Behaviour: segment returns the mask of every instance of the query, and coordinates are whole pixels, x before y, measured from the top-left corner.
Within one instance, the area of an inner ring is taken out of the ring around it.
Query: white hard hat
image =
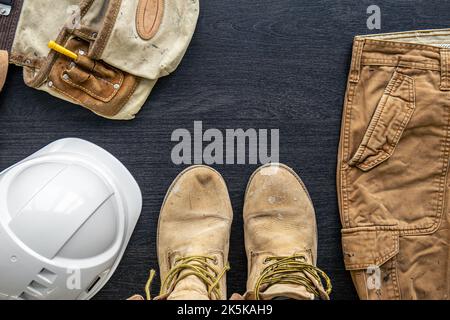
[[[142,196],[138,185],[130,173],[116,158],[96,145],[80,139],[64,139],[52,143],[26,159],[0,173],[0,299],[89,299],[105,285],[119,264],[141,212],[142,204]]]

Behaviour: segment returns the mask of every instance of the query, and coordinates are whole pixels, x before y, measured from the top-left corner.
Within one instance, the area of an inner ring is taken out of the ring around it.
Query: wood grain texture
[[[100,118],[83,109],[24,86],[19,68],[11,68],[4,91],[0,95],[0,167],[5,168],[19,161],[48,143],[63,137],[81,137],[102,146],[121,160],[135,176],[142,189],[144,200],[143,212],[120,267],[105,288],[97,295],[96,299],[123,299],[135,293],[142,293],[149,269],[157,267],[156,246],[156,228],[160,207],[167,188],[183,167],[173,165],[169,156],[173,145],[170,141],[172,131],[178,128],[193,129],[193,120],[202,120],[205,128],[280,128],[280,160],[294,168],[302,178],[310,191],[316,208],[319,236],[319,266],[329,274],[333,282],[333,299],[356,299],[350,276],[344,269],[340,241],[340,226],[335,187],[335,171],[342,105],[349,65],[352,40],[354,35],[370,33],[366,26],[366,9],[373,1],[277,0],[239,1],[205,0],[201,2],[201,14],[196,34],[180,67],[173,75],[159,81],[153,93],[135,120],[130,122],[115,122]],[[228,294],[245,291],[246,275],[246,262],[242,224],[242,212],[244,191],[248,178],[257,166],[243,165],[225,165],[214,167],[221,172],[228,184],[234,210],[230,254],[231,270],[228,274]],[[450,15],[450,3],[443,1],[380,0],[375,2],[382,10],[382,32],[449,27]],[[154,281],[154,293],[159,287],[159,281]]]

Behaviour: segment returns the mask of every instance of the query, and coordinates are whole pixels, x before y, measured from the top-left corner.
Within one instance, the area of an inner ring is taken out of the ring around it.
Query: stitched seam
[[[445,35],[447,34],[445,33],[450,31],[450,29],[446,28],[442,29],[436,29],[420,30],[416,30],[399,32],[395,32],[382,34],[367,35],[364,37],[372,37],[389,36],[393,37],[400,36],[414,35],[416,34],[429,36],[430,35]],[[357,36],[360,37],[362,36]]]
[[[76,36],[78,36],[83,37],[89,40],[93,40],[96,38],[92,37],[92,34],[87,34],[86,32],[79,29],[76,30],[73,30],[73,34]]]
[[[361,63],[362,54],[361,50],[364,42],[363,40],[355,40],[354,51],[355,55],[353,60],[352,58],[351,73],[351,79],[353,82],[359,80]]]
[[[447,123],[446,138],[444,143],[442,147],[443,150],[442,155],[442,164],[443,162],[442,171],[440,182],[439,195],[438,197],[435,222],[436,227],[438,227],[442,218],[443,214],[443,205],[444,199],[443,199],[445,191],[445,185],[446,179],[448,172],[449,162],[450,136],[450,112],[447,110]]]
[[[138,35],[144,40],[148,41],[154,37],[160,28],[158,25],[158,30],[153,30],[155,29],[154,25],[151,29],[151,32],[147,35],[146,35],[141,32],[141,28],[145,33],[145,28],[141,26],[141,21],[144,21],[145,15],[143,11],[144,11],[140,3],[138,3],[138,7],[136,17],[136,27]],[[158,14],[159,10],[163,10],[162,16],[159,20],[159,25],[161,25],[161,22],[164,17],[165,11],[165,1],[163,0],[157,0],[158,2]],[[160,9],[160,5],[162,5],[161,7]],[[141,2],[142,0],[138,1]]]
[[[445,89],[449,89],[449,79],[448,60],[448,51],[446,50],[442,50],[441,55],[442,59],[441,63],[442,73],[442,80],[441,78],[442,84],[442,88]]]
[[[137,32],[139,36],[143,39],[144,39],[143,34],[142,36],[140,29],[141,31],[141,21],[142,7],[140,2],[143,0],[139,0],[138,6],[137,10],[136,19]]]
[[[353,51],[353,55],[348,84],[348,90],[346,100],[344,105],[345,111],[343,122],[344,123],[343,138],[343,146],[342,155],[345,160],[349,158],[350,129],[351,117],[352,117],[353,101],[355,97],[357,85],[352,78],[355,55],[357,54],[359,50],[355,51],[355,45],[352,51]],[[346,162],[347,161],[342,161],[341,169],[341,177],[342,211],[342,217],[344,226],[350,227],[349,206],[348,202],[349,196],[347,173],[348,166]]]
[[[391,238],[393,242],[391,247],[388,249],[380,253],[376,250],[374,251],[377,255],[374,259],[369,262],[363,263],[354,263],[346,262],[346,268],[351,269],[355,268],[356,269],[361,269],[366,268],[371,265],[375,263],[375,265],[380,266],[387,262],[388,260],[393,258],[394,256],[398,254],[399,251],[398,236],[396,233],[391,233]],[[372,242],[377,242],[378,240],[376,239]],[[375,230],[375,238],[377,232]],[[353,234],[351,233],[346,233],[349,234]]]
[[[105,24],[107,25],[101,30],[100,30],[98,39],[95,44],[94,47],[92,54],[94,58],[100,58],[105,48],[110,36],[120,10],[121,0],[112,0],[111,8],[106,15]]]
[[[118,113],[129,100],[134,93],[137,87],[140,82],[140,79],[136,79],[136,81],[132,89],[125,99],[123,103],[119,106],[118,110],[119,110],[116,114]]]
[[[392,268],[391,277],[393,285],[395,297],[397,300],[401,299],[401,295],[398,281],[398,277],[397,272],[398,274],[397,265],[397,260],[395,256],[392,260]]]
[[[404,235],[409,235],[428,234],[433,233],[436,229],[436,222],[431,225],[426,225],[422,224],[411,227],[401,228],[397,225],[387,226],[379,226],[375,225],[367,226],[362,226],[350,227],[350,229],[360,231],[392,231],[399,232],[399,235],[403,236]]]
[[[113,7],[112,9],[114,10],[113,12],[114,22],[117,17],[121,2],[119,1],[117,1]],[[114,23],[109,23],[106,30],[109,39],[113,26],[114,26]],[[101,45],[99,49],[100,52],[103,52],[104,49],[108,40],[108,39],[104,39],[101,44]]]
[[[65,91],[54,86],[53,89],[66,96],[67,96],[72,99],[80,105],[83,106],[82,102],[78,99],[74,97]]]
[[[429,69],[436,71],[437,71],[441,70],[440,65],[441,64],[436,64],[423,62],[419,62],[401,61],[399,64],[398,60],[394,59],[388,59],[368,58],[363,58],[362,60],[362,64],[366,66],[374,65],[374,64],[378,65],[395,66],[406,67],[413,68],[424,69],[428,70]]]
[[[70,80],[64,80],[63,78],[63,81],[69,84],[74,87],[78,88],[87,93],[91,96],[95,98],[104,102],[106,102],[110,101],[113,96],[118,92],[116,91],[115,91],[108,97],[107,98],[99,96],[90,90],[85,87],[82,86],[75,83]]]
[[[121,6],[121,1],[117,1],[115,4],[113,14],[114,22],[111,22],[108,27],[107,30],[108,39],[104,39],[104,40],[100,47],[100,52],[103,52],[109,39],[109,37],[114,26],[114,24],[117,18],[118,13],[119,15],[120,4]]]
[[[366,40],[366,44],[370,45],[371,43],[394,47],[411,48],[415,48],[436,52],[440,52],[440,48],[425,45],[409,43],[395,42],[394,42],[387,40],[376,40],[368,38]]]
[[[430,31],[426,30],[422,30],[424,31],[402,32],[398,33],[398,35],[387,35],[386,39],[385,41],[389,39],[390,40],[405,39],[415,37],[431,37],[442,36],[446,36],[450,35],[450,33],[438,33],[440,32],[435,33],[435,31],[431,30]],[[373,37],[381,36],[381,37],[385,36],[382,34],[380,35],[374,35]],[[366,36],[366,39],[372,39],[371,36]],[[435,43],[437,42],[432,42]]]
[[[92,96],[104,102],[108,102],[117,94],[119,90],[114,90],[110,96],[105,98],[98,95],[93,92],[87,88],[78,84],[74,83],[70,78],[66,81],[61,75],[61,79],[65,82],[73,86],[78,88]],[[118,72],[120,76],[119,85],[122,86],[123,82],[123,75],[119,70]],[[107,80],[103,80],[106,82],[110,84],[111,85]],[[99,79],[102,80],[104,79]]]
[[[343,148],[342,152],[343,154],[344,160],[349,157],[349,136],[351,117],[353,106],[353,101],[356,90],[356,84],[349,81],[348,94],[347,98],[345,102],[346,106],[346,112],[344,116],[344,127]],[[342,198],[342,207],[344,224],[346,227],[350,227],[349,211],[348,198],[348,185],[346,168],[347,164],[343,160],[341,167],[341,180]]]
[[[441,53],[441,89],[446,89],[447,81],[447,70],[446,72],[447,67],[447,63],[446,54],[445,50],[442,50]]]
[[[79,105],[88,109],[95,112],[95,113],[102,114],[100,111],[96,110],[95,110],[91,107],[87,105],[85,105],[78,99],[74,97],[65,91],[54,86],[52,88],[62,94],[67,96],[72,99],[79,104]],[[135,91],[140,81],[139,78],[134,85],[132,89],[125,99],[123,103],[118,107],[118,110],[113,116],[117,114],[119,114],[118,113],[128,101]]]
[[[81,11],[81,15],[84,16],[90,8],[92,5],[94,1],[95,0],[83,0],[81,4],[79,5],[84,9]]]

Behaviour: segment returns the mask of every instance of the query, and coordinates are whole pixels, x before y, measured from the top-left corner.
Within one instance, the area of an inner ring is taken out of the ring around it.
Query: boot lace
[[[206,286],[208,290],[208,296],[212,299],[221,300],[220,281],[225,274],[230,268],[229,263],[223,269],[213,266],[218,263],[216,257],[206,256],[189,256],[187,257],[176,258],[174,267],[169,272],[162,284],[160,292],[161,296],[172,292],[173,290],[180,281],[190,276],[195,276],[201,280]],[[147,300],[151,300],[150,288],[155,274],[154,270],[151,270],[149,278],[145,287],[145,289]]]
[[[270,263],[262,272],[256,283],[254,291],[256,300],[260,300],[260,292],[275,284],[291,284],[303,286],[308,292],[313,294],[317,297],[321,296],[318,285],[323,285],[322,279],[326,282],[325,291],[328,295],[331,293],[332,289],[331,281],[324,271],[310,264],[305,263],[306,259],[304,255],[294,255],[289,257],[269,257],[265,259],[265,263]],[[315,279],[317,283],[312,280],[311,277]]]

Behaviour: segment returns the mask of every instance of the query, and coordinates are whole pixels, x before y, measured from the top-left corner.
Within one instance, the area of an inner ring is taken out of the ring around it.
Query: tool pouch
[[[48,86],[53,90],[87,108],[98,114],[108,117],[113,117],[118,114],[135,90],[140,79],[113,67],[100,60],[96,60],[89,58],[86,54],[88,47],[88,43],[80,38],[74,37],[69,40],[64,47],[78,54],[78,58],[73,61],[63,55],[58,55],[55,62],[50,70],[48,77]]]
[[[36,89],[45,91],[60,98],[82,106],[101,116],[112,119],[132,119],[145,102],[158,78],[167,75],[176,69],[186,51],[195,29],[199,11],[199,0],[61,0],[57,1],[43,0],[23,0],[11,51],[10,62],[24,67],[24,79],[26,84]],[[51,40],[76,54],[77,58],[73,59],[49,49],[46,44]]]

